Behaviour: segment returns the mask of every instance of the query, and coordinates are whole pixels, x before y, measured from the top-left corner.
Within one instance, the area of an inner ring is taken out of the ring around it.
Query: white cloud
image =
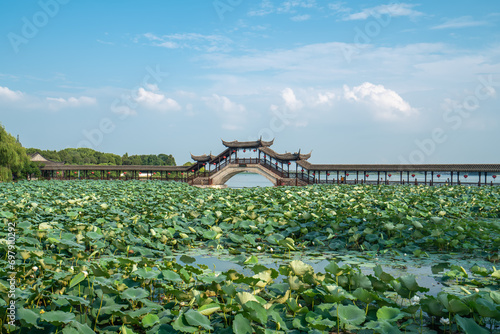
[[[245,124],[247,115],[245,106],[241,104],[236,103],[232,101],[226,96],[219,96],[218,94],[214,94],[210,97],[203,98],[203,99],[208,107],[215,111],[217,115],[220,119],[222,123],[222,128],[229,130],[239,130],[243,129],[243,125]]]
[[[317,8],[316,0],[292,0],[282,1],[279,5],[275,5],[269,0],[263,0],[260,4],[258,9],[250,11],[248,14],[250,16],[264,16],[275,13],[280,14],[296,14],[299,10]],[[291,18],[291,20],[296,21],[303,21],[309,19],[311,15],[304,14],[300,15],[296,15]]]
[[[483,26],[488,24],[488,22],[484,21],[478,21],[469,16],[463,16],[461,17],[447,20],[447,21],[439,25],[433,27],[430,29],[453,29],[471,27],[479,26]]]
[[[47,97],[46,100],[48,104],[49,109],[54,110],[59,110],[65,108],[75,108],[92,105],[97,103],[96,99],[84,96],[80,97],[71,97],[66,99],[64,98],[57,98]]]
[[[365,81],[362,85],[354,87],[351,90],[346,84],[344,87],[344,97],[346,100],[361,103],[368,105],[375,118],[383,120],[394,120],[408,117],[419,114],[417,110],[411,107],[409,103],[404,100],[401,96],[394,91],[386,88],[382,85],[376,85]]]
[[[117,114],[126,116],[130,116],[137,115],[137,111],[125,105],[116,105],[118,106],[113,106],[113,107],[112,111]]]
[[[352,86],[359,85],[359,74],[363,76],[363,81],[388,83],[402,92],[428,90],[454,89],[467,83],[475,86],[480,73],[500,73],[500,47],[496,46],[475,49],[473,53],[467,50],[440,43],[419,43],[390,47],[377,47],[371,44],[339,43],[334,42],[312,44],[286,49],[279,49],[263,52],[250,51],[242,55],[215,54],[203,56],[207,67],[219,70],[231,71],[234,77],[241,78],[251,76],[253,80],[246,82],[227,80],[220,76],[213,79],[221,87],[229,85],[235,94],[244,94],[249,91],[261,91],[263,87],[272,86],[272,89],[282,89],[291,85],[302,87],[325,87],[333,85],[340,87],[344,84]],[[241,87],[245,85],[244,90],[234,91],[235,81]],[[267,73],[273,73],[271,81]]]
[[[13,91],[8,88],[9,87],[4,87],[0,86],[0,99],[3,99],[11,101],[15,101],[19,100],[23,97],[23,93],[19,91]]]
[[[111,42],[104,41],[99,39],[96,40],[96,41],[101,44],[108,45],[115,45],[115,43]]]
[[[174,49],[181,48],[181,46],[177,43],[169,41],[166,41],[162,42],[155,45],[158,46],[170,49]]]
[[[291,88],[286,88],[282,91],[281,95],[284,101],[287,108],[291,110],[295,111],[302,108],[304,104],[302,101],[297,99],[294,92]]]
[[[217,52],[230,50],[231,39],[220,35],[205,35],[197,33],[184,33],[165,35],[156,35],[152,33],[147,33],[133,39],[136,43],[142,39],[140,38],[145,38],[151,45],[171,49],[188,49],[201,50],[211,52]]]
[[[60,97],[40,97],[34,96],[18,91],[14,91],[6,87],[0,87],[0,101],[7,103],[11,106],[21,109],[33,109],[40,110],[47,109],[56,111],[61,109],[70,108],[75,108],[93,105],[97,103],[96,98],[84,96],[64,98]]]
[[[333,11],[337,13],[346,13],[350,12],[350,8],[345,7],[345,2],[335,2],[337,3],[332,3],[328,4],[328,8]]]
[[[289,0],[283,2],[280,7],[277,8],[278,13],[282,12],[285,13],[295,13],[297,8],[312,8],[316,7],[316,1],[314,0]]]
[[[159,88],[157,84],[151,84],[147,83],[145,86],[145,88],[151,91],[159,91]]]
[[[164,94],[156,93],[147,90],[141,87],[137,92],[137,97],[136,95],[135,101],[141,106],[150,109],[164,112],[169,111],[173,111],[180,110],[181,108],[178,102],[173,99],[166,97]]]
[[[264,16],[273,13],[275,10],[274,6],[270,0],[263,0],[260,5],[259,7],[261,7],[259,9],[250,11],[248,14],[250,16]]]
[[[396,4],[382,5],[365,9],[360,12],[355,13],[351,14],[344,18],[344,20],[363,20],[367,19],[371,16],[376,17],[380,17],[386,15],[393,17],[407,16],[412,18],[423,15],[423,13],[412,9],[416,6],[415,4],[397,3]]]
[[[310,19],[311,17],[310,15],[306,14],[302,15],[299,15],[291,17],[291,20],[297,22],[305,21]]]
[[[315,103],[317,105],[331,105],[334,100],[336,96],[333,92],[326,92],[324,93],[318,93],[317,96]]]

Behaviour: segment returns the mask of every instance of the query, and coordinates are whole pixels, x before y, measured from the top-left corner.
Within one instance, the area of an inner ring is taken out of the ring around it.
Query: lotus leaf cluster
[[[372,253],[392,251],[420,256],[432,252],[455,252],[497,263],[500,249],[500,191],[497,187],[349,186],[329,186],[258,188],[235,190],[200,189],[177,183],[134,181],[86,181],[76,182],[52,181],[0,184],[0,217],[5,227],[0,233],[0,303],[2,332],[43,333],[202,333],[303,333],[355,332],[386,333],[412,332],[427,333],[454,332],[477,333],[498,332],[500,317],[499,271],[494,267],[475,266],[467,270],[458,265],[436,264],[432,271],[441,276],[442,282],[452,281],[460,283],[462,289],[456,293],[444,291],[432,296],[412,275],[392,276],[376,265],[372,274],[363,273],[358,266],[331,261],[322,272],[315,272],[310,265],[292,258],[303,250],[318,252],[344,250]],[[245,273],[233,269],[221,271],[199,264],[186,254],[198,249],[235,256],[246,269]],[[16,326],[9,325],[6,315],[9,301],[9,224],[15,225],[15,279]],[[276,268],[258,263],[264,257],[280,260],[282,265]]]

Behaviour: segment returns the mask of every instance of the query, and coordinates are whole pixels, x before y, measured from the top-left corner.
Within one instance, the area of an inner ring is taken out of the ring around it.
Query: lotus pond
[[[500,187],[448,187],[352,185],[237,189],[200,189],[177,183],[134,181],[41,181],[0,184],[0,215],[3,225],[0,235],[0,326],[5,333],[305,333],[500,333],[500,271],[498,267],[500,241]]]

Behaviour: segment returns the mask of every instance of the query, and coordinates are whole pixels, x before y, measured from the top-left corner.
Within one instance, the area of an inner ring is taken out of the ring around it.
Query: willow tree
[[[0,181],[8,181],[12,180],[12,176],[20,177],[30,164],[30,161],[25,150],[20,143],[18,143],[16,139],[6,131],[4,127],[0,124]]]

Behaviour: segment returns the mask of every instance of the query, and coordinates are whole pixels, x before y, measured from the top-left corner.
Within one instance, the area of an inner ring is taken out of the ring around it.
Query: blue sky
[[[0,5],[0,121],[13,136],[19,134],[24,146],[45,149],[62,149],[68,147],[90,147],[99,151],[125,154],[172,153],[179,164],[190,160],[189,154],[218,153],[223,149],[220,139],[231,140],[276,139],[273,148],[278,151],[313,151],[312,163],[500,163],[500,119],[498,94],[500,90],[500,2],[496,1],[420,1],[386,2],[379,1],[259,0],[125,1],[65,0],[18,1],[5,0]]]

